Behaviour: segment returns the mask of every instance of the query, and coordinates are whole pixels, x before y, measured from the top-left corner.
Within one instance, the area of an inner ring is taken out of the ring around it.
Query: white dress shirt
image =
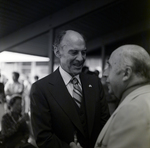
[[[72,78],[72,76],[64,70],[61,68],[61,67],[60,65],[59,70],[61,75],[68,90],[71,96],[73,97],[73,85],[70,81]],[[81,82],[79,76],[80,75],[75,75],[77,76],[73,76],[77,78],[79,82],[79,86],[81,89],[82,90]]]

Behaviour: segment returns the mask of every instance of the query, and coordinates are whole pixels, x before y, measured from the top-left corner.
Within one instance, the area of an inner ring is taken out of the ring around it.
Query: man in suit
[[[31,118],[33,129],[37,144],[39,148],[70,148],[72,142],[79,142],[83,148],[90,148],[94,147],[95,142],[98,135],[104,125],[109,117],[109,112],[103,89],[98,77],[93,75],[94,76],[83,73],[81,73],[84,62],[86,58],[86,44],[84,39],[82,35],[75,31],[71,30],[67,30],[60,33],[57,37],[54,46],[54,51],[55,55],[59,58],[60,62],[59,68],[51,74],[40,80],[39,80],[32,85],[31,94]],[[73,77],[75,78],[76,84],[73,84]]]
[[[125,45],[118,48],[112,53],[108,62],[108,66],[104,73],[107,78],[107,82],[110,93],[114,94],[119,100],[120,98],[120,103],[118,107],[107,122],[99,135],[96,143],[95,148],[150,148],[150,57],[148,53],[141,47],[136,45]]]

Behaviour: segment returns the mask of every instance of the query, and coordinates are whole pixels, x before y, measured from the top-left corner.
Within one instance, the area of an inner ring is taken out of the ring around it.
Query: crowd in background
[[[23,114],[25,111],[26,113],[29,112],[30,109],[29,108],[30,101],[29,97],[31,86],[33,82],[37,81],[39,78],[36,74],[34,77],[34,81],[33,79],[32,83],[30,79],[29,76],[25,76],[27,77],[23,80],[18,79],[20,78],[20,73],[14,71],[13,73],[12,71],[12,78],[10,79],[1,79],[0,81],[0,102],[3,103],[4,103],[4,109],[6,113],[8,110],[8,103],[13,95],[15,94],[16,96],[16,94],[21,95],[22,99],[22,106],[23,106],[22,110]],[[0,77],[1,78],[1,74]]]
[[[20,74],[21,73],[16,72],[12,72],[12,79],[3,81],[4,79],[1,80],[0,85],[0,123],[1,133],[0,138],[1,144],[3,143],[4,144],[2,147],[6,146],[7,148],[12,147],[16,148],[23,147],[36,147],[35,141],[34,138],[32,131],[30,119],[30,92],[31,86],[33,82],[32,83],[27,75],[26,79],[23,81],[19,80]],[[34,82],[38,80],[39,77],[36,75],[34,78]]]

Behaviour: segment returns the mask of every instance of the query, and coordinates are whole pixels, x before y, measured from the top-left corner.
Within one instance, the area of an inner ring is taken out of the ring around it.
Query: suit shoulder
[[[99,77],[98,76],[89,74],[81,73],[81,76],[80,74],[81,77],[80,76],[81,80],[83,83],[91,83],[92,85],[97,87],[98,86],[101,90],[102,86],[101,81]]]

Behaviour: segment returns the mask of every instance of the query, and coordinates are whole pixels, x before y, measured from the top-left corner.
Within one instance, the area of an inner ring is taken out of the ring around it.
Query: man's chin
[[[112,90],[110,89],[109,88],[108,92],[111,96],[116,97],[116,96]]]
[[[74,70],[73,74],[74,76],[79,74],[83,71],[81,70],[76,70],[78,69]]]
[[[108,88],[108,92],[109,94],[113,94],[113,92],[110,86]]]

